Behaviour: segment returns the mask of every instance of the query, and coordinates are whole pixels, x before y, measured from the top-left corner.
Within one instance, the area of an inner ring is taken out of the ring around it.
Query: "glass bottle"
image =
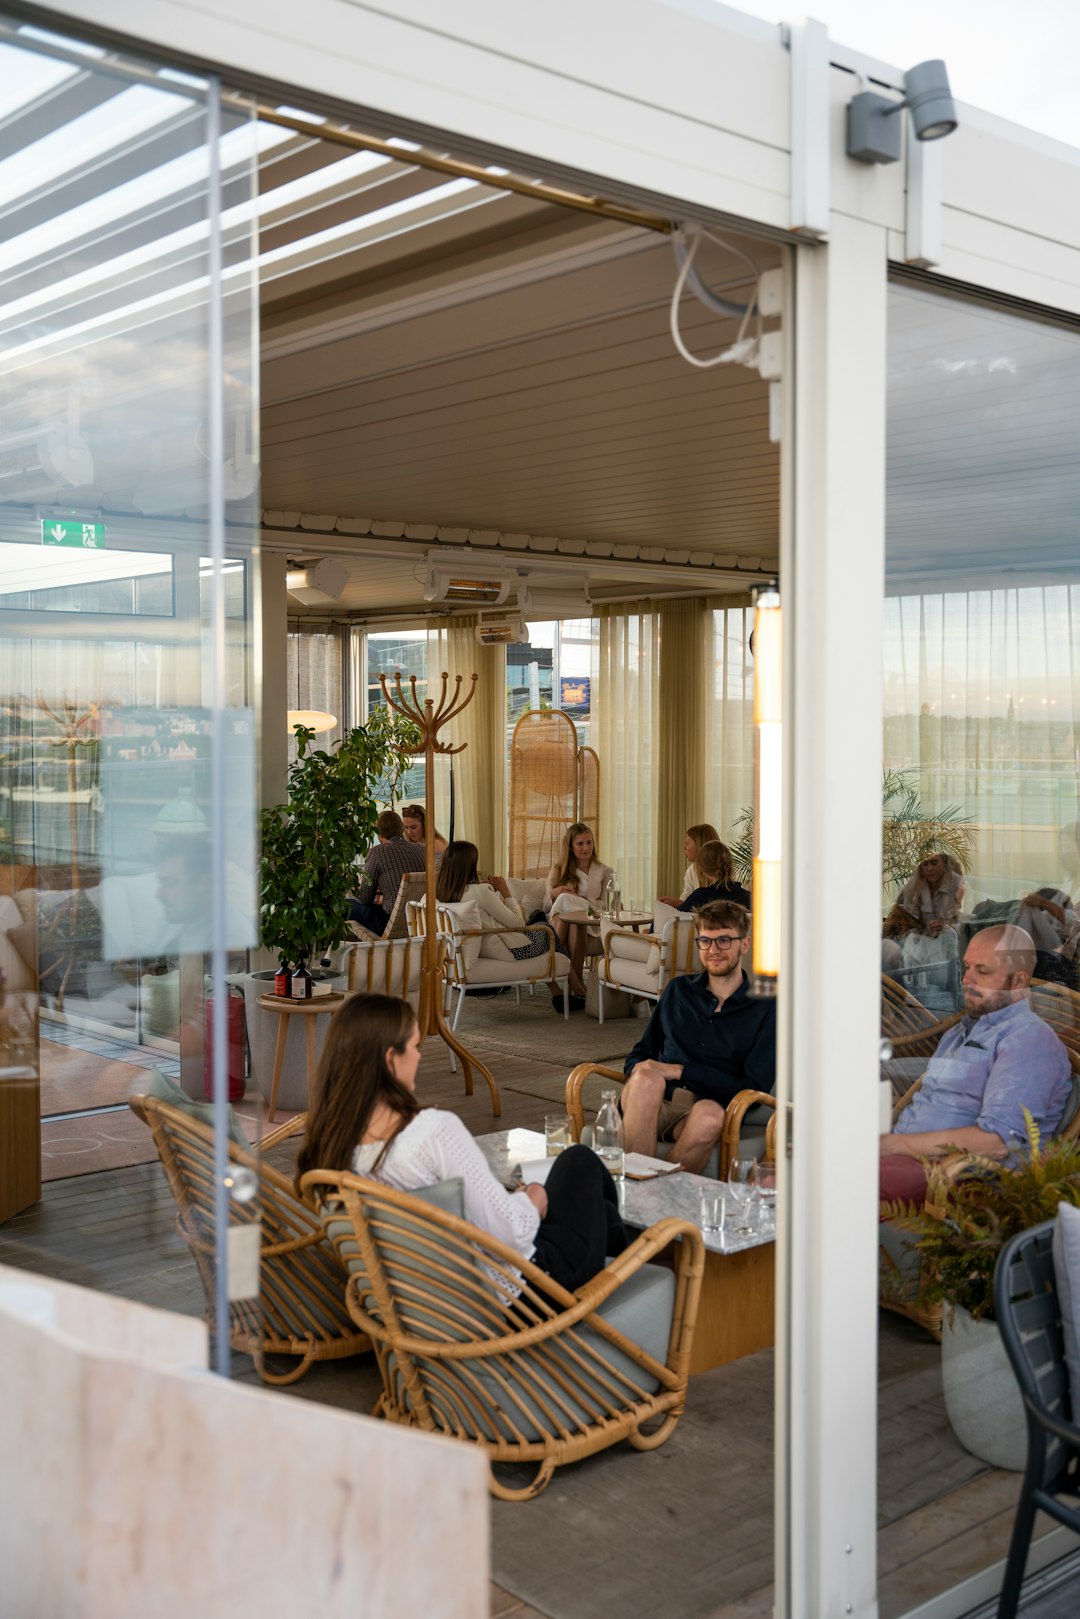
[[[291,996],[292,973],[286,961],[282,958],[274,978],[274,995],[285,998]]]
[[[617,1105],[617,1090],[610,1089],[602,1092],[601,1105],[593,1127],[593,1148],[613,1177],[619,1180],[624,1174],[623,1121]]]
[[[313,981],[305,961],[301,961],[298,967],[293,971],[291,981],[291,995],[294,1000],[306,1000],[312,998],[313,992]]]

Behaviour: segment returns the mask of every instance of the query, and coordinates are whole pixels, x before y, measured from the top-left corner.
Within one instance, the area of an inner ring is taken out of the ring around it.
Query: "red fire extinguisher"
[[[227,998],[226,1047],[226,1062],[228,1081],[228,1101],[233,1102],[241,1100],[245,1093],[246,1020],[244,994],[234,986],[229,986]],[[214,999],[208,998],[206,1003],[204,1057],[204,1092],[208,1101],[213,1099],[212,1061],[213,1057]]]

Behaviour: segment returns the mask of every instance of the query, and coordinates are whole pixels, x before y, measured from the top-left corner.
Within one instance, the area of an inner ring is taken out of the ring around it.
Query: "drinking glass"
[[[757,1161],[752,1157],[732,1159],[730,1163],[728,1181],[735,1205],[735,1223],[731,1228],[733,1234],[748,1235],[756,1232],[755,1211],[756,1198],[752,1177]]]
[[[762,1161],[756,1161],[751,1176],[751,1184],[756,1190],[758,1205],[763,1222],[770,1226],[775,1225],[777,1188],[775,1164]]]
[[[546,1157],[556,1157],[572,1142],[571,1120],[567,1114],[552,1114],[545,1117]]]
[[[707,1234],[722,1234],[725,1228],[728,1210],[728,1205],[721,1183],[714,1183],[700,1188],[700,1219],[702,1231]]]

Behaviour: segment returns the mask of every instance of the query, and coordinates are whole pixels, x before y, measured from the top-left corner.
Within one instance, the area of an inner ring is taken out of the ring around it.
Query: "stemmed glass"
[[[761,1160],[755,1162],[750,1178],[751,1184],[756,1190],[759,1208],[763,1218],[770,1226],[775,1223],[777,1190],[775,1164]]]
[[[753,1234],[756,1228],[751,1219],[751,1205],[755,1190],[752,1180],[757,1161],[751,1157],[732,1159],[729,1166],[728,1182],[735,1206],[736,1223],[731,1229],[733,1234],[742,1235]]]

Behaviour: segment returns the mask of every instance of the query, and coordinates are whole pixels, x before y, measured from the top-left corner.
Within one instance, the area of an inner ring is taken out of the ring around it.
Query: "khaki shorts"
[[[657,1125],[657,1142],[670,1142],[675,1140],[675,1129],[689,1114],[693,1106],[699,1099],[696,1094],[684,1088],[677,1088],[673,1093],[672,1098],[661,1103]]]

